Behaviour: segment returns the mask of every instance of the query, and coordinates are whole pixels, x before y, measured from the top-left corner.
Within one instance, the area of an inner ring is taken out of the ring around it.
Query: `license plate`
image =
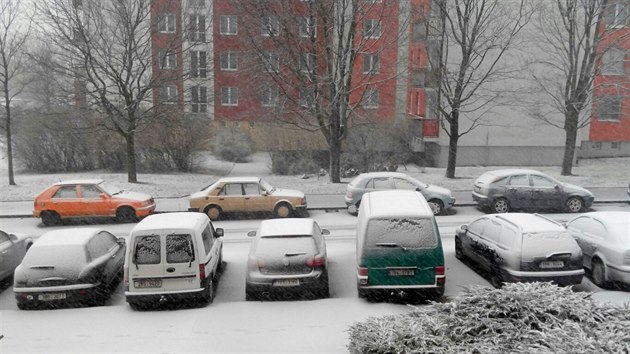
[[[140,281],[134,281],[134,287],[137,288],[158,288],[162,286],[162,280],[142,280]]]
[[[273,286],[284,287],[300,286],[300,283],[299,279],[285,279],[281,280],[277,280],[273,282]]]
[[[46,294],[42,294],[38,295],[38,300],[43,301],[47,301],[62,300],[66,298],[66,294],[64,293],[48,293]]]
[[[388,272],[389,276],[414,276],[415,274],[415,269],[388,269]]]
[[[564,262],[562,261],[544,261],[540,263],[540,268],[548,269],[551,268],[560,268],[564,267]]]

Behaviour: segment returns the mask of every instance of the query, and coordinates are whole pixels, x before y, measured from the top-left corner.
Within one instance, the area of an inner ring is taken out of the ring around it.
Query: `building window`
[[[416,88],[423,88],[425,85],[425,72],[420,70],[413,70],[411,74],[411,87]]]
[[[606,25],[606,28],[616,28],[626,26],[628,22],[629,9],[628,11],[629,4],[625,1],[623,2],[619,1],[619,2],[608,4],[605,10],[604,17],[604,21]]]
[[[412,41],[416,43],[425,41],[427,38],[427,23],[423,21],[417,21],[412,24]]]
[[[315,54],[311,53],[306,53],[301,56],[300,65],[300,69],[301,71],[307,73],[312,74],[314,73],[315,65],[315,58],[316,60]]]
[[[223,15],[225,16],[220,16],[220,34],[225,35],[237,35],[238,33],[238,27],[237,16],[229,15],[231,16]]]
[[[302,17],[300,21],[299,34],[302,37],[308,37],[306,38],[316,37],[316,22],[313,18],[309,17]]]
[[[598,117],[599,121],[620,121],[620,116],[622,97],[620,96],[607,96],[599,98]]]
[[[236,71],[238,68],[238,56],[236,52],[222,52],[220,55],[220,66],[222,71]]]
[[[300,95],[299,100],[300,106],[306,108],[310,108],[315,106],[315,93],[314,89],[310,88],[304,88],[300,90]]]
[[[261,35],[267,37],[271,36],[273,37],[278,35],[279,33],[279,22],[278,17],[274,16],[263,16],[261,23],[262,21]]]
[[[166,104],[172,104],[177,102],[177,87],[174,85],[165,85],[167,86],[162,86],[160,89],[160,99],[161,103]]]
[[[611,149],[619,149],[620,147],[620,143],[618,142],[611,142]]]
[[[262,106],[266,106],[268,107],[273,106],[277,106],[279,101],[279,91],[277,87],[269,87],[262,90],[261,102]]]
[[[238,104],[238,92],[239,92],[238,88],[232,87],[222,87],[221,90],[221,104],[224,106],[237,106]]]
[[[262,58],[264,69],[267,72],[273,72],[278,73],[279,71],[279,57],[276,53],[272,53],[268,52],[263,54]]]
[[[191,90],[191,111],[194,113],[206,113],[207,111],[208,96],[207,95],[207,87],[203,86],[193,86]]]
[[[160,13],[158,16],[158,32],[163,33],[175,33],[176,29],[176,18],[174,13]]]
[[[160,69],[174,69],[176,65],[176,56],[174,51],[163,50],[159,50],[159,65]]]
[[[602,147],[602,143],[600,142],[593,142],[592,144],[592,148],[595,149],[600,150]]]
[[[377,73],[379,69],[379,58],[377,54],[363,54],[363,68],[364,73],[368,73],[370,74]]]
[[[195,42],[206,42],[206,21],[205,16],[201,15],[190,15],[189,20],[190,20],[189,27],[189,40]]]
[[[376,19],[367,19],[369,20],[365,20],[364,27],[364,37],[366,38],[370,38],[374,39],[379,38],[381,34],[380,21]]]
[[[378,107],[379,99],[379,94],[377,89],[375,88],[369,88],[364,91],[362,102],[362,106],[365,108],[376,108]]]
[[[625,73],[624,66],[626,52],[622,49],[617,47],[611,47],[607,48],[602,57],[602,64],[601,73],[604,75],[622,75]]]
[[[207,72],[207,64],[206,55],[207,57],[206,51],[191,51],[190,64],[191,62],[191,77],[196,78],[206,78]]]

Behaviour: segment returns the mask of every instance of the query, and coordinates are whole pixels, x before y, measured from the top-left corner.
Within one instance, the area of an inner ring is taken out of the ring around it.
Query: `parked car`
[[[569,221],[566,225],[568,231],[576,240],[583,252],[583,265],[590,274],[593,282],[598,286],[604,288],[616,281],[630,286],[630,212],[612,211],[608,212],[593,212],[583,214]]]
[[[412,190],[419,191],[425,198],[428,202],[435,216],[443,214],[445,210],[452,208],[456,200],[452,195],[451,191],[445,188],[427,184],[417,180],[403,173],[395,172],[373,172],[361,174],[355,178],[347,185],[347,189],[345,197],[345,202],[347,206],[354,206],[358,209],[364,194],[371,191],[397,189],[400,190]]]
[[[272,212],[277,218],[286,218],[304,212],[307,206],[305,195],[302,191],[276,188],[261,178],[257,177],[230,177],[220,179],[201,191],[191,194],[189,201],[189,211],[203,212],[212,220],[218,220],[223,213],[234,212]]]
[[[220,238],[223,234],[223,229],[214,227],[207,216],[199,213],[182,212],[151,215],[140,222],[131,230],[128,250],[125,258],[124,283],[126,300],[133,309],[143,309],[159,303],[174,302],[190,299],[198,300],[207,304],[213,301],[219,274],[223,265],[223,244]]]
[[[561,224],[537,214],[517,213],[487,215],[457,229],[455,239],[455,256],[489,275],[492,286],[499,287],[505,282],[552,281],[560,285],[573,285],[581,283],[584,272],[582,265],[582,251],[576,242]]]
[[[475,182],[472,194],[473,200],[483,208],[488,208],[497,213],[506,213],[514,209],[549,209],[566,210],[573,213],[580,212],[588,208],[593,204],[594,196],[591,192],[581,187],[559,181],[538,171],[522,169],[504,169],[483,173]]]
[[[56,307],[63,303],[87,303],[97,305],[104,303],[122,279],[125,248],[124,238],[118,238],[106,231],[94,228],[80,228],[49,231],[44,234],[32,245],[20,265],[14,271],[14,292],[18,308],[23,309],[41,306]]]
[[[323,298],[329,297],[328,271],[326,245],[324,236],[329,234],[328,230],[320,228],[316,221],[310,218],[302,219],[289,218],[262,221],[258,230],[248,233],[249,237],[254,237],[248,256],[246,279],[246,300],[256,300],[262,295],[286,294],[293,290]]]
[[[81,217],[116,217],[118,221],[125,222],[135,221],[139,218],[149,215],[155,210],[155,203],[152,197],[143,193],[124,191],[112,185],[106,183],[101,179],[91,179],[87,180],[75,180],[56,183],[45,190],[35,198],[33,216],[41,218],[43,223],[48,226],[59,224],[62,219]]]
[[[0,281],[4,280],[13,276],[14,270],[20,263],[25,255],[28,249],[32,246],[33,242],[32,238],[22,234],[10,234],[0,230]]]

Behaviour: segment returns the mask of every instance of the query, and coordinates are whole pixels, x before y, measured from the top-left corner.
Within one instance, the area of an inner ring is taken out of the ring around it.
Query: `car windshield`
[[[99,186],[100,188],[110,195],[114,195],[118,194],[122,192],[122,189],[114,185],[103,182],[99,184]]]
[[[262,179],[261,179],[259,184],[269,193],[271,194],[271,193],[275,192],[276,188],[277,187],[274,187],[270,184],[264,180]]]

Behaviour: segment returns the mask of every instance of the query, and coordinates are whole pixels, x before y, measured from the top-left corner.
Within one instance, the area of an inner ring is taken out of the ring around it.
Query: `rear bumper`
[[[206,288],[200,288],[198,289],[194,289],[182,291],[173,291],[151,292],[132,292],[126,291],[125,295],[127,303],[144,303],[149,304],[154,303],[173,302],[179,302],[193,298],[195,299],[200,297],[202,292]]]
[[[525,272],[508,270],[504,277],[503,281],[510,282],[553,282],[559,285],[563,286],[576,285],[581,283],[584,275],[584,269],[556,272]]]
[[[483,207],[486,206],[490,206],[491,202],[490,198],[489,198],[486,196],[473,191],[472,194],[472,198],[474,202]]]
[[[17,302],[30,307],[56,307],[62,304],[69,304],[82,303],[97,300],[99,295],[97,291],[99,284],[78,284],[76,285],[45,287],[14,288],[14,295]]]

